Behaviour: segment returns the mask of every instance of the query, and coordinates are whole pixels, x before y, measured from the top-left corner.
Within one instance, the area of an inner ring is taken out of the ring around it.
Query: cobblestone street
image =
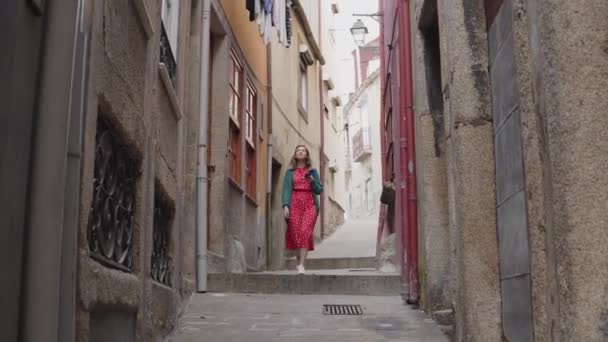
[[[421,312],[402,305],[399,297],[390,296],[375,297],[371,296],[329,296],[222,294],[200,294],[194,296],[181,322],[178,331],[169,341],[176,342],[196,342],[200,341],[219,342],[233,342],[316,341],[322,342],[337,341],[345,341],[378,342],[382,341],[435,342],[447,342],[448,340],[442,333],[436,323]],[[335,316],[323,315],[323,304],[360,304],[363,308],[363,316]]]

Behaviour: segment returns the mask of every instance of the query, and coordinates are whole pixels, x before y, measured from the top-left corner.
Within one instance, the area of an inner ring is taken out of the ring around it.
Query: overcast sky
[[[348,99],[347,94],[354,91],[354,64],[351,53],[356,47],[354,40],[350,32],[350,28],[357,19],[362,19],[369,31],[369,33],[366,38],[366,43],[372,40],[379,36],[379,23],[371,17],[356,17],[352,14],[372,14],[377,13],[378,7],[378,0],[337,0],[339,5],[340,11],[336,16],[334,36],[336,41],[337,55],[339,62],[338,68],[340,77],[337,81],[337,95],[344,96]],[[324,2],[330,0],[320,0]]]

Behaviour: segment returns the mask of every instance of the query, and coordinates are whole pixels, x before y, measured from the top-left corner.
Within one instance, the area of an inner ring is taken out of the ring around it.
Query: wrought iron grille
[[[160,62],[164,64],[167,69],[172,82],[175,85],[176,70],[177,68],[176,62],[169,39],[167,34],[163,23],[161,21],[161,28],[160,51]]]
[[[170,254],[170,232],[175,210],[169,199],[160,191],[158,181],[155,189],[154,212],[153,235],[153,247],[151,261],[151,278],[158,282],[172,287],[172,274],[173,269],[172,260]]]
[[[123,141],[116,133],[105,119],[100,117],[97,124],[94,173],[94,189],[93,200],[88,219],[88,237],[89,249],[92,257],[109,266],[127,271],[131,270],[133,225],[136,189],[136,182],[140,175],[140,161],[132,157]]]

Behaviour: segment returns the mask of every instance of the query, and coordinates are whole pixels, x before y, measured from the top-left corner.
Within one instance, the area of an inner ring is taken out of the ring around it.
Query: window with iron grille
[[[172,201],[162,189],[161,183],[157,180],[155,184],[154,211],[153,232],[153,245],[151,257],[151,264],[150,275],[152,279],[162,284],[169,286],[173,286],[173,262],[171,256],[171,229],[175,213],[175,209]]]
[[[134,216],[136,205],[136,184],[141,174],[140,170],[141,164],[140,159],[135,157],[130,151],[124,138],[101,112],[98,117],[96,134],[93,188],[93,196],[89,213],[87,238],[91,257],[110,267],[131,272]]]
[[[179,19],[179,0],[163,0],[161,10],[161,26],[160,49],[160,62],[164,64],[171,80],[175,85],[177,66],[177,58],[178,50],[177,45],[178,41]]]

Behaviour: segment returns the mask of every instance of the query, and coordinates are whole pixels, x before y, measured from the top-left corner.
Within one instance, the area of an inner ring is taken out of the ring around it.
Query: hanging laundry
[[[273,1],[275,0],[265,0],[264,3],[264,12],[265,16],[264,21],[263,35],[264,39],[264,43],[267,44],[271,41],[272,23],[272,19]]]
[[[256,21],[256,23],[259,18],[261,14],[261,0],[254,0],[254,16]]]
[[[263,30],[265,23],[264,24],[265,18],[265,11],[264,0],[256,0],[260,7],[259,10],[259,14],[256,20],[256,22],[259,26],[260,33],[263,37],[264,28]]]
[[[277,21],[276,26],[278,35],[279,43],[288,48],[287,35],[287,19],[286,14],[287,16],[286,0],[275,0],[277,3],[277,15],[276,13]]]
[[[246,0],[246,8],[249,12],[249,21],[253,21],[256,19],[255,12],[255,4],[256,0]]]
[[[292,42],[293,27],[291,26],[293,25],[292,20],[291,13],[291,9],[293,5],[293,1],[291,0],[287,0],[286,9],[286,25],[287,43],[286,47],[290,47]]]
[[[275,27],[280,25],[279,16],[280,11],[281,13],[281,0],[272,0],[272,26],[276,26]]]

